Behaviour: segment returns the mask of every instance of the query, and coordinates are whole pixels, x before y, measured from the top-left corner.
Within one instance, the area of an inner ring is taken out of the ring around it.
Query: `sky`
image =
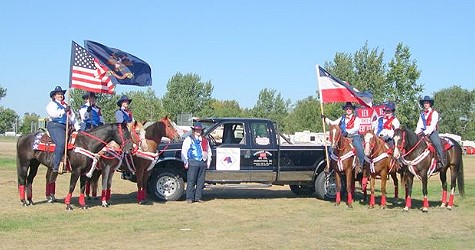
[[[165,94],[167,81],[178,72],[185,74],[191,73],[199,75],[203,82],[210,81],[214,87],[212,97],[221,100],[235,100],[244,108],[250,108],[256,104],[259,92],[265,88],[274,90],[286,100],[290,99],[294,103],[309,96],[316,97],[317,87],[315,66],[332,60],[337,52],[353,54],[367,43],[369,48],[384,52],[385,63],[392,59],[398,42],[408,46],[421,74],[418,82],[425,87],[423,95],[431,95],[436,91],[456,85],[468,90],[475,89],[473,73],[475,69],[475,2],[470,0],[452,1],[386,1],[374,0],[346,1],[326,1],[314,0],[284,1],[280,0],[200,1],[26,1],[7,0],[2,3],[0,51],[0,87],[7,89],[7,94],[0,102],[0,106],[12,109],[21,117],[26,113],[36,113],[42,117],[46,116],[45,106],[49,100],[49,93],[58,85],[66,89],[69,85],[71,40],[83,45],[84,40],[92,40],[130,53],[149,63],[152,69],[152,88],[159,98]],[[118,85],[116,89],[117,93],[146,90],[142,87]]]

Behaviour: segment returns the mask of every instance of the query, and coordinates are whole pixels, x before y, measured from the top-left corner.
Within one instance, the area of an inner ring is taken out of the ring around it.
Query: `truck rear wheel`
[[[176,201],[180,199],[184,192],[185,184],[182,176],[173,170],[163,170],[157,174],[153,175],[149,181],[149,190],[158,200],[169,201]]]
[[[328,177],[327,176],[324,171],[323,171],[318,174],[318,175],[315,181],[315,185],[316,195],[318,199],[327,200],[334,200],[336,196],[336,192],[335,175],[334,171],[331,171]]]
[[[299,196],[301,196],[312,195],[314,192],[315,194],[315,187],[312,185],[288,185],[290,186],[290,190],[295,194]]]

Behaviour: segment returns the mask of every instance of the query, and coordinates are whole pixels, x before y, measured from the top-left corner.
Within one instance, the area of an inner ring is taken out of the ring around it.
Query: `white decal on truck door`
[[[216,150],[217,154],[216,159],[216,170],[240,170],[240,148],[217,148]]]

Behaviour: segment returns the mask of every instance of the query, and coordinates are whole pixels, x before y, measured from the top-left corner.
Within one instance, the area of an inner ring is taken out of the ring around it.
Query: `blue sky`
[[[57,84],[66,89],[69,85],[70,51],[72,39],[82,45],[84,40],[92,40],[130,53],[148,62],[152,66],[153,89],[160,98],[165,93],[168,80],[176,73],[196,73],[205,81],[210,81],[214,86],[213,97],[222,100],[237,100],[241,107],[251,107],[256,103],[259,91],[265,88],[275,89],[285,99],[290,99],[293,103],[309,96],[316,96],[317,88],[315,66],[332,60],[336,52],[354,53],[367,42],[370,49],[377,48],[385,53],[385,63],[392,58],[397,44],[401,42],[408,46],[421,72],[419,82],[425,86],[424,94],[431,94],[435,91],[455,85],[471,91],[475,87],[473,75],[475,68],[475,1],[369,1],[279,1],[141,1],[21,1],[7,0],[2,3],[0,53],[0,86],[7,89],[7,96],[0,101],[0,106],[13,109],[21,116],[26,112],[46,116],[45,107],[49,99],[49,93]],[[142,89],[138,87],[118,86],[117,93]]]

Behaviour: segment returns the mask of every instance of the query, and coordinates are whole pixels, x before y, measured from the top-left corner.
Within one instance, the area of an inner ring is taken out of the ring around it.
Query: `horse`
[[[371,193],[370,197],[369,208],[374,208],[375,202],[375,181],[377,176],[381,176],[381,197],[380,206],[382,209],[386,208],[386,186],[388,175],[391,175],[394,182],[395,189],[394,200],[397,201],[398,197],[398,186],[397,171],[399,166],[397,161],[392,156],[391,150],[388,144],[381,138],[375,134],[373,130],[368,130],[364,135],[364,146],[365,160],[369,165],[369,169],[365,168],[363,172],[364,173],[363,180],[363,190],[364,200],[366,200],[366,179],[367,173],[369,170],[370,180],[370,189]]]
[[[448,140],[449,144],[443,143],[445,151],[447,148],[447,164],[439,170],[436,170],[435,149],[425,136],[419,138],[413,131],[405,129],[396,129],[393,139],[395,144],[394,157],[402,162],[405,166],[404,171],[406,186],[406,203],[403,211],[408,211],[411,207],[411,196],[414,176],[418,177],[422,182],[423,204],[421,211],[428,212],[429,205],[427,185],[429,177],[438,171],[440,175],[440,179],[442,183],[442,198],[440,207],[451,210],[453,205],[455,189],[458,181],[458,190],[461,197],[465,197],[462,153],[463,151],[459,143],[451,138],[441,139],[443,141]],[[447,178],[446,171],[450,168],[451,172],[451,190],[448,204],[447,201]]]
[[[336,190],[336,195],[335,204],[336,206],[340,205],[341,199],[341,174],[344,174],[346,178],[347,204],[348,208],[352,208],[353,198],[353,192],[355,188],[355,184],[354,169],[356,165],[357,158],[355,154],[355,150],[352,144],[352,140],[343,136],[341,130],[341,128],[337,125],[330,125],[329,130],[329,139],[331,143],[331,154],[330,156],[332,160],[330,165],[335,172]]]
[[[91,177],[90,182],[92,187],[97,186],[99,176],[102,175],[102,188],[101,201],[103,207],[108,207],[110,204],[112,179],[112,175],[120,166],[122,171],[128,171],[135,172],[137,185],[137,202],[140,204],[146,204],[146,189],[150,171],[157,161],[161,152],[156,152],[163,136],[173,140],[179,139],[179,135],[175,126],[166,115],[165,117],[159,121],[149,124],[145,122],[143,126],[141,123],[137,123],[133,126],[132,133],[132,140],[138,147],[132,153],[132,157],[126,157],[125,162],[117,157],[110,157],[105,156],[100,160],[101,168],[100,174],[95,174]],[[142,129],[142,125],[145,132],[145,141],[141,141],[138,134]],[[109,150],[109,154],[114,154],[113,151]]]
[[[131,135],[127,129],[122,129],[122,124],[107,124],[87,132],[79,131],[76,136],[72,147],[68,147],[67,156],[71,171],[71,176],[68,194],[64,201],[66,205],[67,210],[73,210],[70,202],[77,180],[81,177],[81,193],[79,199],[80,207],[87,208],[84,199],[84,189],[85,179],[80,175],[86,171],[86,166],[90,166],[91,158],[97,157],[97,152],[106,144],[111,141],[116,141],[126,153],[132,149]],[[47,173],[47,182],[46,186],[47,202],[52,202],[56,201],[55,195],[55,184],[58,173],[52,173],[53,161],[53,152],[47,149],[53,146],[47,143],[46,150],[38,148],[39,142],[42,137],[48,137],[46,134],[37,132],[23,135],[17,140],[17,168],[18,186],[21,202],[24,206],[33,205],[32,194],[32,185],[40,164],[44,165],[48,168]],[[25,199],[25,191],[27,194],[27,199]]]

